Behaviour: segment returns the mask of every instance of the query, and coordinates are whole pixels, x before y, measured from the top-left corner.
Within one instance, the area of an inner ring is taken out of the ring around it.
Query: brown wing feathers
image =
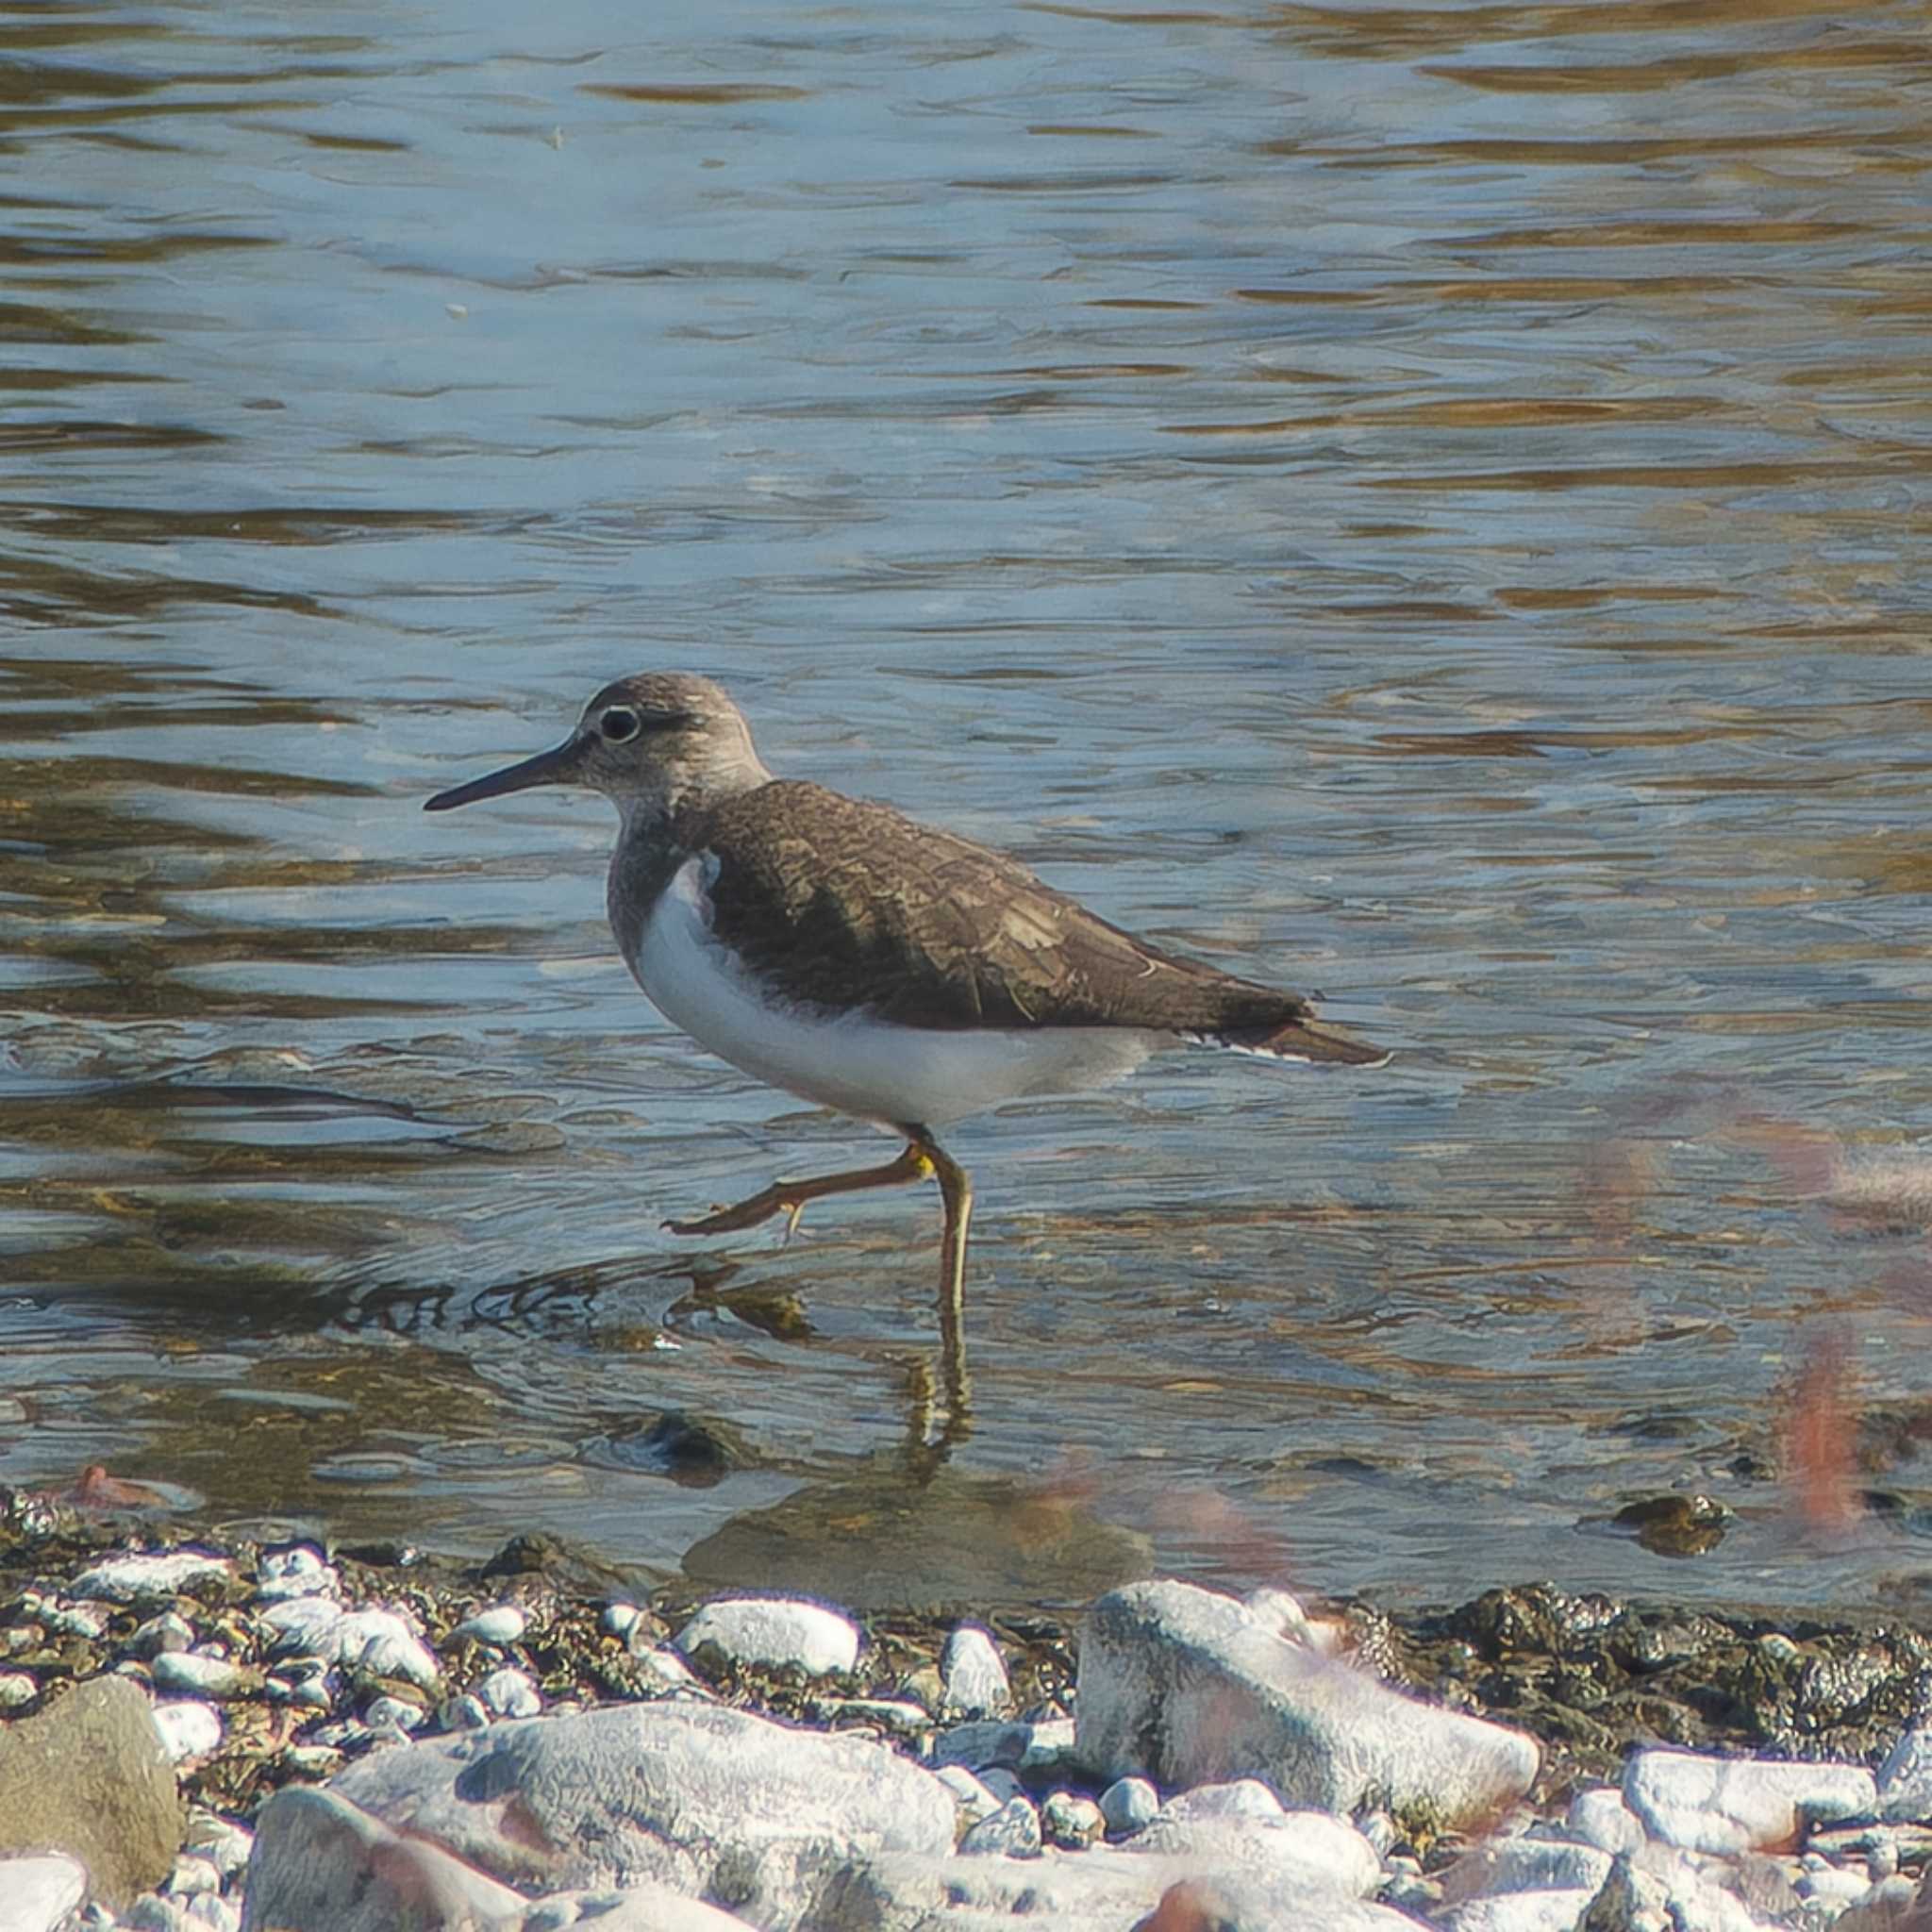
[[[888,807],[847,798],[804,781],[776,781],[718,804],[682,832],[691,847],[713,855],[718,868],[710,888],[715,931],[754,971],[792,1000],[824,1008],[863,1007],[888,1021],[935,1028],[1107,1025],[1166,1030],[1250,1051],[1316,1060],[1373,1063],[1381,1054],[1311,1024],[1307,1002],[1159,952],[1093,915],[1004,855],[910,821]]]

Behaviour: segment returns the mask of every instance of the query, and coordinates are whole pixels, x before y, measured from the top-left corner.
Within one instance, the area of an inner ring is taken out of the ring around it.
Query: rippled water
[[[541,1526],[644,1565],[821,1576],[959,1550],[958,1589],[1048,1598],[1089,1587],[1089,1524],[1133,1532],[1188,1574],[1439,1596],[1524,1574],[1674,1593],[1860,1602],[1924,1593],[1932,1257],[1927,629],[1932,301],[1924,276],[1932,51],[1916,8],[1667,4],[1205,10],[1066,6],[655,8],[632,25],[569,0],[541,9],[400,5],[5,8],[0,705],[0,1479],[60,1484],[90,1463],[189,1491],[225,1518],[292,1517],[475,1550]],[[955,1131],[982,1196],[969,1307],[974,1431],[928,1441],[936,1203],[910,1193],[826,1206],[795,1242],[677,1243],[661,1219],[883,1144],[741,1078],[661,1024],[617,962],[602,918],[603,803],[539,792],[429,820],[424,795],[554,741],[604,677],[646,666],[706,669],[743,700],[769,760],[1009,847],[1119,921],[1248,974],[1324,990],[1331,1013],[1400,1052],[1385,1074],[1324,1077],[1182,1055],[1100,1096],[1012,1108]],[[1681,1489],[1721,1496],[1739,1520],[1694,1561],[1648,1552],[1607,1520],[1626,1502]],[[692,1464],[665,1415],[704,1424]]]

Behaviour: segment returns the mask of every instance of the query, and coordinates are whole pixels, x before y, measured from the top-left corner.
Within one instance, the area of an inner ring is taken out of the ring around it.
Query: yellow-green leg
[[[793,1227],[807,1204],[830,1196],[934,1178],[940,1187],[943,1208],[939,1313],[949,1400],[962,1411],[970,1398],[963,1352],[963,1283],[973,1193],[968,1174],[922,1125],[902,1126],[908,1144],[893,1161],[825,1175],[775,1182],[748,1199],[691,1221],[665,1222],[667,1230],[684,1236],[710,1235],[748,1229],[784,1212]]]

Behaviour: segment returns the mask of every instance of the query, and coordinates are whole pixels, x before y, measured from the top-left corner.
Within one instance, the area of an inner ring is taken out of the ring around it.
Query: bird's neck
[[[706,772],[686,771],[660,790],[618,800],[621,824],[607,880],[607,910],[626,960],[633,965],[652,907],[677,871],[704,842],[704,825],[712,810],[727,800],[773,782],[772,775],[754,754]]]

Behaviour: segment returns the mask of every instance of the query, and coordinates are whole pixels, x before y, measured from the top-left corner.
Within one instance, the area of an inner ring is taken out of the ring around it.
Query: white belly
[[[859,1014],[831,1017],[789,1005],[765,1003],[735,955],[710,937],[703,861],[694,858],[678,871],[647,917],[634,953],[626,949],[637,981],[664,1016],[709,1050],[759,1079],[822,1105],[883,1124],[936,1126],[1023,1095],[1073,1091],[1130,1073],[1163,1038],[1132,1029],[1079,1028],[930,1030],[884,1023]]]

